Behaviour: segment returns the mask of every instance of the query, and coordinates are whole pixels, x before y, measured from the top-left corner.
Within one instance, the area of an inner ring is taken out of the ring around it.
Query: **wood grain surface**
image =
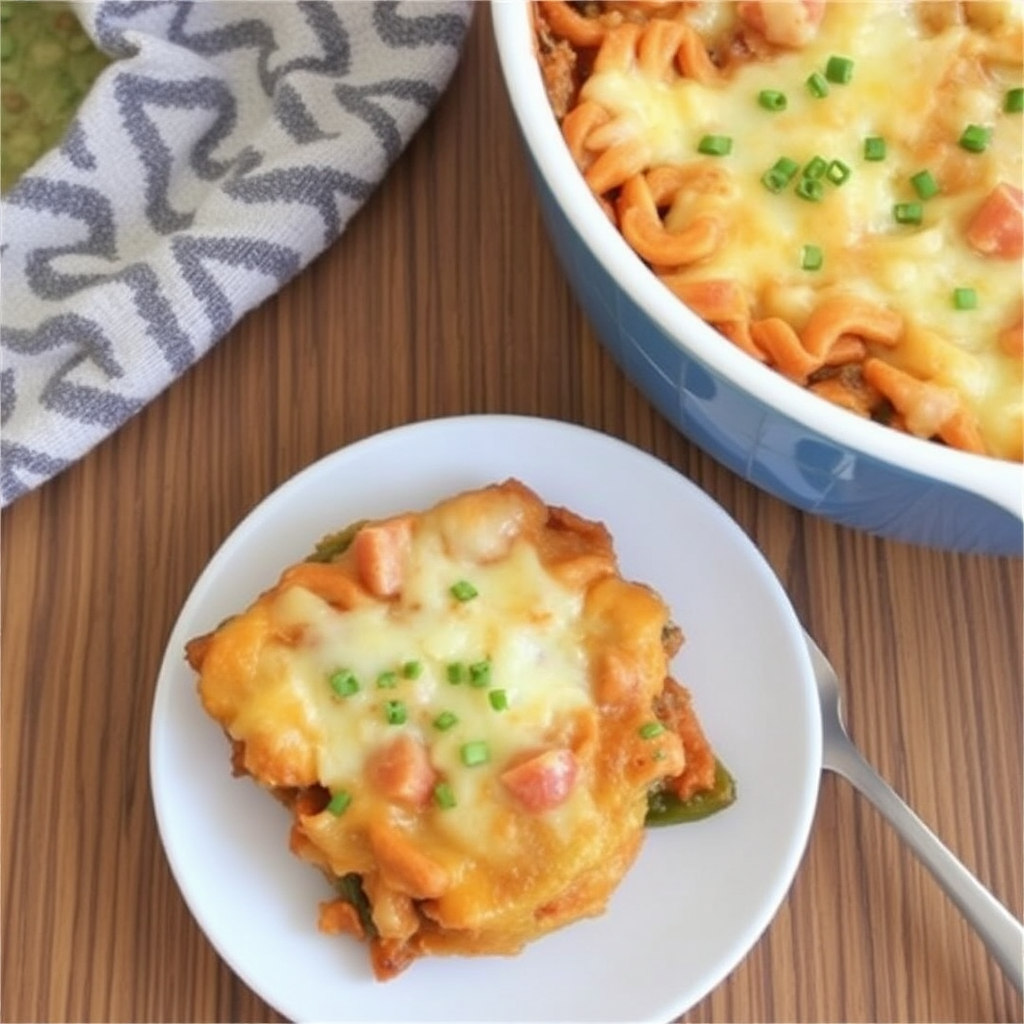
[[[262,498],[314,459],[374,432],[424,418],[475,411],[533,414],[589,425],[648,449],[700,485],[733,515],[774,566],[799,614],[844,675],[851,731],[866,755],[962,860],[1019,918],[1022,906],[1022,623],[1024,604],[1020,561],[939,553],[861,535],[790,509],[721,468],[671,429],[609,360],[580,314],[544,235],[493,49],[489,10],[478,4],[461,65],[439,106],[337,243],[272,299],[250,314],[200,363],[112,437],[56,479],[15,503],[2,516],[2,1020],[7,1021],[280,1021],[280,1016],[239,982],[206,941],[178,893],[158,839],[149,789],[147,732],[155,681],[169,632],[196,577],[232,528]],[[844,782],[826,775],[807,854],[779,914],[735,972],[682,1019],[690,1022],[1021,1021],[1023,1005],[949,901],[881,817]]]

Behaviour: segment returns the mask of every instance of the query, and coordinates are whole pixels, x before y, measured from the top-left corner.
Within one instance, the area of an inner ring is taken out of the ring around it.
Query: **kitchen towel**
[[[3,198],[0,229],[0,505],[6,506],[82,457],[194,364],[249,310],[275,292],[340,235],[438,101],[457,64],[472,12],[472,2],[325,0],[104,0],[74,5],[90,37],[113,61],[93,86],[60,146],[40,159]]]

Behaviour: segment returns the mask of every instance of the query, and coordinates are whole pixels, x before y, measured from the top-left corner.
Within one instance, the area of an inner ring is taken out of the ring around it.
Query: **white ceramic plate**
[[[565,423],[509,416],[481,416],[435,420],[386,432],[329,455],[288,482],[256,508],[229,537],[199,579],[173,630],[157,685],[151,732],[151,780],[159,828],[169,862],[191,911],[221,957],[264,1000],[295,1021],[394,1022],[666,1022],[698,1002],[738,964],[765,930],[787,892],[802,856],[814,813],[821,765],[820,721],[811,671],[797,619],[775,575],[746,535],[709,497],[665,464],[613,438]],[[605,914],[544,938],[515,958],[450,958],[419,961],[391,983],[373,981],[365,949],[352,939],[321,935],[316,928],[317,902],[331,895],[323,876],[287,852],[287,813],[249,780],[231,778],[227,740],[198,704],[194,676],[183,659],[184,643],[244,606],[290,562],[303,557],[320,536],[351,521],[429,505],[452,492],[501,480],[517,476],[547,500],[603,521],[613,533],[624,574],[661,590],[688,638],[673,667],[692,692],[709,737],[738,780],[738,800],[728,811],[699,823],[654,830]]]

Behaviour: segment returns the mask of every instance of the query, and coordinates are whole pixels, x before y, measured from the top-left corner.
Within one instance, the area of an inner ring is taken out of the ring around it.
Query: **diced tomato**
[[[738,5],[737,12],[742,21],[762,35],[766,41],[774,45],[800,49],[815,38],[824,14],[826,0],[742,0]]]
[[[437,774],[430,762],[426,747],[411,735],[403,733],[377,750],[368,758],[366,769],[369,781],[384,797],[413,808],[423,806],[430,800],[437,778]]]
[[[578,764],[572,750],[560,748],[545,751],[516,764],[502,773],[500,777],[502,783],[523,808],[532,813],[540,813],[558,807],[569,797],[578,775]]]
[[[363,527],[355,536],[352,546],[357,572],[364,586],[377,597],[393,597],[401,591],[404,580],[406,562],[412,535],[412,520],[408,517],[399,517]]]
[[[1003,181],[993,189],[974,214],[967,229],[967,240],[974,249],[983,255],[1009,259],[1019,259],[1024,253],[1024,191]]]

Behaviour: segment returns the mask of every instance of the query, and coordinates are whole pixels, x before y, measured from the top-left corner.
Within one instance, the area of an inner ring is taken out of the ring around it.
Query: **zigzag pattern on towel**
[[[4,288],[0,381],[0,503],[6,505],[80,458],[198,360],[242,315],[281,287],[341,233],[435,104],[455,67],[471,14],[469,2],[261,2],[100,2],[85,15],[93,37],[115,60],[96,84],[60,148],[42,159],[4,199],[2,245]]]

